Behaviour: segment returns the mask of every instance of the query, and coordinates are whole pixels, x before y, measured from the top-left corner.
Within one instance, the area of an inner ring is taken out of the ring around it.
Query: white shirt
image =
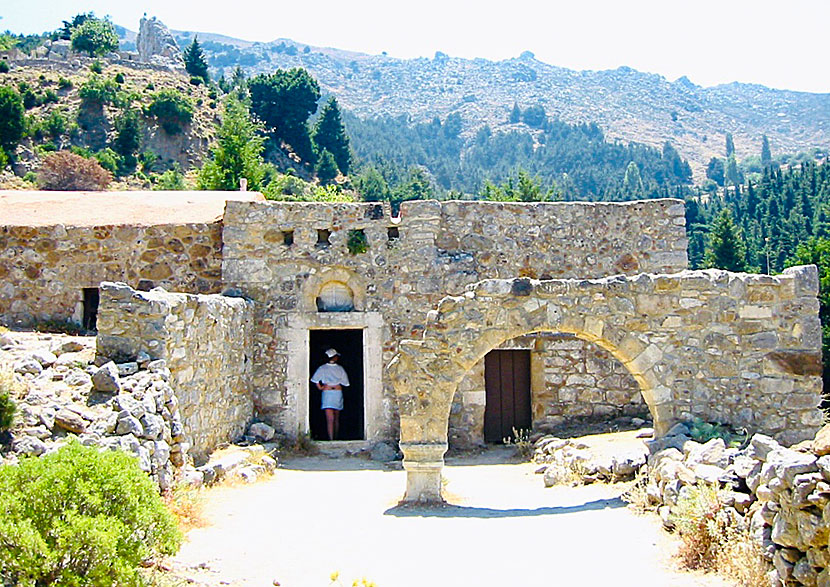
[[[313,383],[321,383],[324,385],[333,385],[350,386],[349,380],[344,368],[340,365],[335,363],[326,363],[317,368],[311,379]]]

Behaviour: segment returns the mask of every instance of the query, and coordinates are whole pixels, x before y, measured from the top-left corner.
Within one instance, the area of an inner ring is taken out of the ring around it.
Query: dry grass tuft
[[[651,504],[647,494],[648,474],[644,472],[645,468],[641,468],[630,487],[621,497],[625,502],[629,504],[629,508],[636,514],[641,515],[654,510],[655,509]]]
[[[165,493],[163,497],[165,504],[177,520],[180,530],[184,533],[194,528],[198,528],[206,526],[207,522],[203,514],[204,494],[205,488],[182,485],[177,485],[172,490]]]

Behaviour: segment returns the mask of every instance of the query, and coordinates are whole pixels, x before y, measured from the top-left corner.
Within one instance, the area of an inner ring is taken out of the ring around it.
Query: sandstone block
[[[55,416],[55,424],[68,431],[78,434],[83,433],[86,429],[88,422],[82,418],[79,414],[67,409],[60,409]]]

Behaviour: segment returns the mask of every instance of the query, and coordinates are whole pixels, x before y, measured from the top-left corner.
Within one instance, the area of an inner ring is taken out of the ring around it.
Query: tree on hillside
[[[95,18],[93,11],[88,13],[81,13],[74,16],[71,20],[67,21],[65,20],[61,22],[63,26],[54,33],[55,37],[58,39],[67,40],[71,40],[73,30],[82,24],[87,20]]]
[[[351,159],[349,140],[341,116],[340,110],[336,99],[333,95],[323,108],[312,133],[312,139],[319,152],[327,151],[332,155],[338,168],[344,175],[348,175]]]
[[[247,178],[249,189],[258,190],[262,188],[265,171],[262,155],[264,140],[258,133],[262,128],[252,120],[246,105],[232,96],[227,102],[223,119],[217,133],[217,142],[211,151],[211,159],[205,163],[199,174],[198,185],[201,190],[239,190],[241,178]]]
[[[318,154],[318,161],[315,170],[317,177],[322,185],[327,185],[332,183],[337,176],[338,171],[338,167],[334,157],[331,152],[324,148]]]
[[[736,186],[740,184],[742,180],[742,175],[738,167],[738,166],[734,153],[728,158],[725,170],[725,184],[729,184]]]
[[[290,70],[279,70],[270,75],[260,74],[248,82],[251,99],[251,111],[264,125],[265,130],[275,139],[287,143],[304,162],[312,164],[316,161],[307,122],[310,115],[316,111],[320,93],[319,86],[314,78],[303,68],[294,68]]]
[[[119,45],[118,37],[113,25],[109,20],[90,17],[84,20],[81,24],[72,29],[71,44],[73,50],[79,52],[86,52],[89,56],[102,55],[118,50]]]
[[[719,186],[723,187],[725,180],[725,168],[723,160],[714,156],[709,162],[706,169],[706,177],[712,180]]]
[[[114,150],[123,158],[124,166],[127,170],[131,170],[135,168],[136,164],[136,154],[140,145],[141,125],[141,121],[138,109],[131,108],[125,110],[122,114],[115,119],[114,123],[116,134],[113,143]]]
[[[623,188],[627,195],[630,195],[633,199],[642,195],[643,189],[643,184],[639,168],[635,162],[631,161],[626,169],[623,181]]]
[[[731,133],[726,133],[725,142],[726,151],[726,155],[727,159],[731,156],[735,154],[735,150],[733,138]]]
[[[390,190],[388,184],[382,174],[373,166],[365,170],[358,176],[356,181],[358,191],[365,201],[384,201],[390,199]]]
[[[514,101],[513,107],[509,116],[508,122],[513,124],[521,122],[521,110],[518,105],[518,103]]]
[[[772,163],[772,159],[770,146],[768,138],[765,134],[762,138],[761,157],[761,163],[763,167],[767,167]]]
[[[193,40],[183,53],[183,56],[186,70],[192,77],[201,79],[204,84],[208,83],[209,79],[208,65],[201,47],[195,35]]]
[[[15,89],[8,86],[0,85],[0,150],[4,151],[6,155],[0,155],[0,159],[5,160],[12,154],[23,135],[25,127],[25,111],[22,99]]]
[[[737,272],[746,271],[747,267],[746,260],[746,245],[739,230],[735,225],[729,210],[724,209],[714,219],[710,228],[709,237],[704,256],[704,267],[709,268],[717,268]]]

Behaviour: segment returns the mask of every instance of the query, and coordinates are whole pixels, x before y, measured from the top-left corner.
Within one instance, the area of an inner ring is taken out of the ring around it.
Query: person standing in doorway
[[[339,416],[344,404],[342,389],[350,385],[347,373],[343,367],[337,363],[340,355],[335,349],[329,348],[325,353],[329,360],[318,368],[310,379],[322,393],[321,408],[325,413],[329,440],[335,440],[339,431]]]

